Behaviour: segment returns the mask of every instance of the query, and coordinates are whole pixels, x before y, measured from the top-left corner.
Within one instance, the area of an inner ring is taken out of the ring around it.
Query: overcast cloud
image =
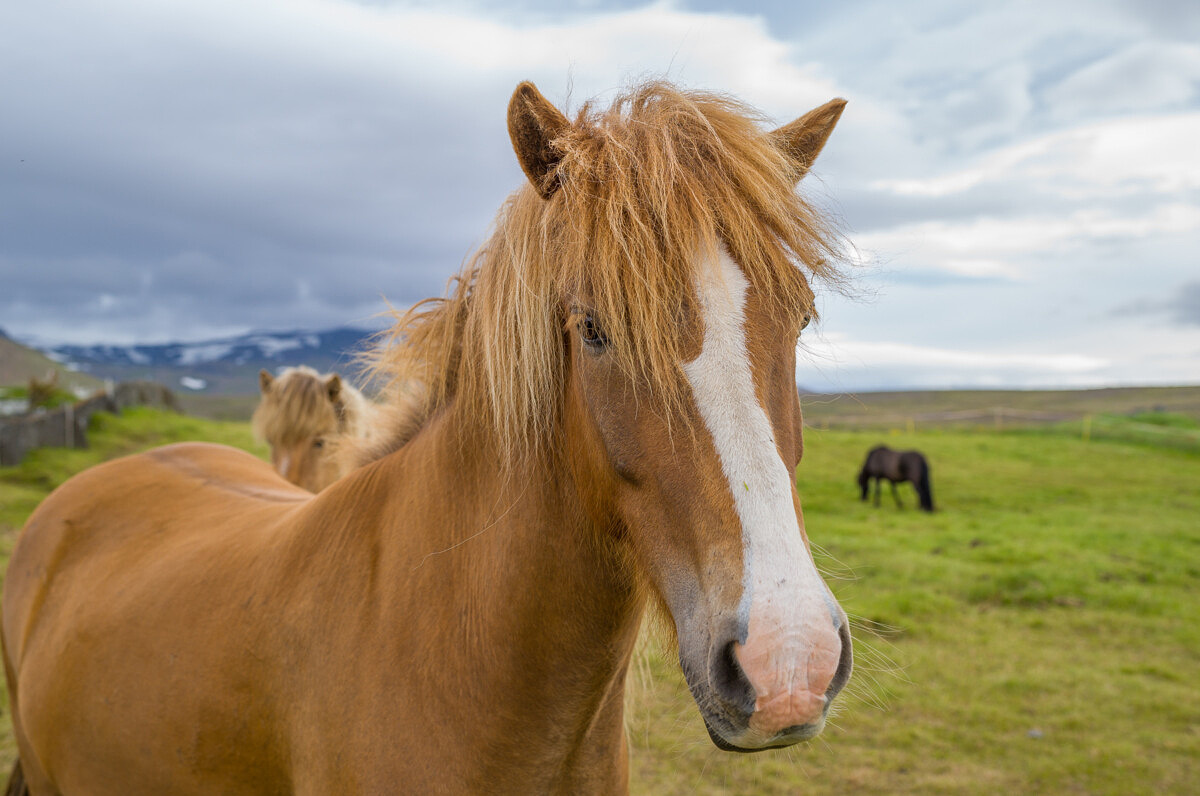
[[[532,78],[550,99],[572,108],[640,77],[665,75],[682,84],[731,92],[783,123],[836,95],[851,100],[840,126],[803,189],[842,218],[862,261],[854,300],[823,292],[823,321],[807,337],[799,381],[814,390],[922,386],[1067,386],[1200,382],[1200,153],[1200,5],[1178,2],[817,3],[791,2],[354,2],[347,0],[112,0],[103,4],[51,0],[0,5],[0,328],[15,336],[65,342],[155,342],[198,339],[256,329],[316,329],[365,321],[390,301],[400,306],[436,293],[480,240],[500,202],[523,180],[507,139],[503,113],[515,83]]]

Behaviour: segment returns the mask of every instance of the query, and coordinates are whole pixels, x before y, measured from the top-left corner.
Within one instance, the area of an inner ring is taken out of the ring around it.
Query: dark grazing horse
[[[861,488],[861,500],[867,501],[870,480],[875,478],[875,506],[880,504],[880,483],[883,478],[888,480],[897,506],[902,507],[896,488],[896,483],[907,481],[912,483],[918,495],[921,509],[932,512],[934,508],[930,480],[930,468],[924,456],[918,451],[894,451],[886,446],[880,445],[870,450],[858,477],[858,483]]]

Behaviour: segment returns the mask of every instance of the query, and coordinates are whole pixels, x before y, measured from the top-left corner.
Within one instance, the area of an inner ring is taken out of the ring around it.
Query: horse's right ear
[[[262,394],[268,393],[274,381],[274,378],[270,372],[265,369],[261,369],[259,375],[259,380],[260,390]]]
[[[796,180],[801,179],[809,170],[821,151],[841,116],[846,104],[846,100],[838,98],[830,101],[821,106],[810,111],[789,124],[775,130],[770,134],[776,144],[793,163],[796,169]]]
[[[331,402],[337,402],[341,391],[342,384],[340,376],[336,373],[332,373],[325,381],[326,394]]]
[[[544,199],[549,199],[558,187],[556,170],[562,154],[554,147],[554,142],[570,125],[568,119],[543,96],[531,82],[522,82],[515,90],[508,107],[508,127],[511,140],[520,165],[530,181]]]

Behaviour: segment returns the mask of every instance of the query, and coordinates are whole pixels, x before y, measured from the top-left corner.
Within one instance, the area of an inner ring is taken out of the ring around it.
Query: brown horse
[[[305,366],[284,369],[277,378],[264,369],[259,374],[261,398],[252,418],[252,427],[257,437],[270,445],[272,463],[278,473],[292,483],[313,492],[320,492],[347,471],[337,453],[340,442],[368,439],[375,421],[374,405],[336,373],[322,375]]]
[[[769,134],[733,99],[652,82],[634,89],[605,110],[586,105],[571,122],[526,82],[511,98],[508,123],[517,158],[531,182],[508,199],[489,238],[446,299],[418,306],[403,321],[380,369],[427,386],[422,424],[405,442],[314,496],[285,482],[263,461],[220,445],[181,444],[100,465],[65,483],[33,513],[11,557],[3,603],[4,656],[22,776],[32,794],[622,793],[628,790],[623,701],[626,672],[647,600],[658,602],[673,620],[682,668],[713,741],[724,750],[750,751],[786,746],[816,735],[852,668],[846,616],[818,574],[809,550],[792,473],[802,454],[801,417],[794,375],[797,336],[814,309],[808,276],[835,277],[839,241],[795,189],[834,127],[844,104],[838,99]]]

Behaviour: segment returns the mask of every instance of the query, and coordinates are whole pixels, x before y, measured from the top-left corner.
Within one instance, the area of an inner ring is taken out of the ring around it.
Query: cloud
[[[1051,262],[1084,278],[1103,261],[1119,256],[1142,267],[1171,267],[1200,233],[1200,161],[1191,155],[1200,136],[1200,112],[1112,119],[1046,134],[998,148],[953,171],[916,179],[880,179],[869,184],[871,189],[911,208],[930,207],[931,220],[908,219],[857,234],[856,243],[890,268],[929,271],[980,279],[1038,280]],[[1181,242],[1165,264],[1157,266],[1135,252],[1152,240],[1165,238]]]
[[[362,5],[332,0],[267,0],[249,5],[231,0],[192,0],[161,6],[119,0],[108,4],[62,3],[53,14],[37,4],[7,4],[0,13],[0,95],[6,98],[0,135],[0,278],[5,284],[0,313],[13,330],[57,339],[201,338],[242,326],[312,327],[353,320],[382,307],[381,294],[401,305],[442,292],[445,281],[483,237],[503,198],[524,180],[511,152],[504,119],[508,97],[519,79],[533,78],[553,100],[577,106],[583,97],[610,94],[622,81],[666,73],[686,84],[720,88],[750,100],[786,121],[840,92],[818,69],[796,62],[790,46],[771,37],[761,19],[730,13],[693,13],[667,3],[614,12],[598,8],[568,17],[491,13],[458,8]]]
[[[1169,322],[1182,326],[1200,326],[1200,281],[1192,281],[1181,285],[1171,296],[1159,299],[1139,299],[1119,306],[1113,311],[1114,315],[1152,315],[1166,318]]]
[[[1195,15],[1180,15],[1173,4],[1119,0],[1079,5],[1003,2],[971,7],[940,2],[829,4],[762,2],[749,9],[717,0],[582,0],[568,4],[541,0],[362,0],[181,0],[170,3],[0,3],[0,97],[0,318],[9,332],[79,342],[195,339],[265,328],[325,327],[365,318],[383,306],[381,294],[400,306],[442,292],[445,281],[480,241],[503,198],[524,180],[507,139],[504,110],[515,82],[532,78],[554,102],[573,108],[639,77],[664,75],[685,85],[723,90],[753,103],[779,124],[838,94],[851,103],[803,191],[842,218],[865,261],[858,293],[876,296],[870,305],[830,299],[823,324],[831,340],[882,341],[915,348],[827,361],[835,374],[862,384],[918,384],[994,378],[1086,381],[1187,373],[1195,327],[1191,287],[1147,312],[1112,313],[1113,307],[1171,284],[1191,285],[1200,237],[1200,116]],[[1110,363],[1095,369],[1071,370],[1072,356]],[[980,351],[988,367],[946,354]],[[1051,360],[1004,360],[1042,354]]]
[[[902,196],[946,196],[964,193],[978,186],[1001,183],[1024,183],[1057,196],[1074,199],[1118,197],[1127,194],[1188,191],[1200,188],[1200,161],[1193,156],[1196,141],[1200,139],[1200,111],[1175,114],[1137,116],[1078,126],[1002,147],[977,159],[971,166],[947,174],[916,179],[876,180],[872,188]]]
[[[1200,46],[1189,44],[1140,41],[1099,59],[1076,71],[1046,92],[1045,99],[1052,107],[1052,113],[1059,118],[1071,119],[1084,115],[1100,115],[1132,112],[1139,113],[1160,111],[1167,108],[1182,108],[1194,103],[1200,88]]]
[[[1176,296],[1169,301],[1169,306],[1175,323],[1200,326],[1200,281],[1183,285]]]
[[[950,349],[883,341],[858,341],[834,334],[804,345],[801,354],[822,362],[862,368],[886,367],[921,370],[926,373],[940,373],[963,384],[998,383],[1020,373],[1023,379],[1034,377],[1057,382],[1099,370],[1109,365],[1107,359],[1081,354],[1048,354],[1037,352],[1004,352]]]
[[[1023,216],[1012,218],[987,217],[962,221],[928,221],[855,236],[859,249],[883,260],[886,267],[903,268],[915,265],[955,275],[978,278],[1028,279],[1036,275],[1030,269],[1039,267],[1048,258],[1110,245],[1121,240],[1140,240],[1149,236],[1191,232],[1200,229],[1200,205],[1171,204],[1152,208],[1136,215],[1103,209],[1079,210],[1064,216]]]

